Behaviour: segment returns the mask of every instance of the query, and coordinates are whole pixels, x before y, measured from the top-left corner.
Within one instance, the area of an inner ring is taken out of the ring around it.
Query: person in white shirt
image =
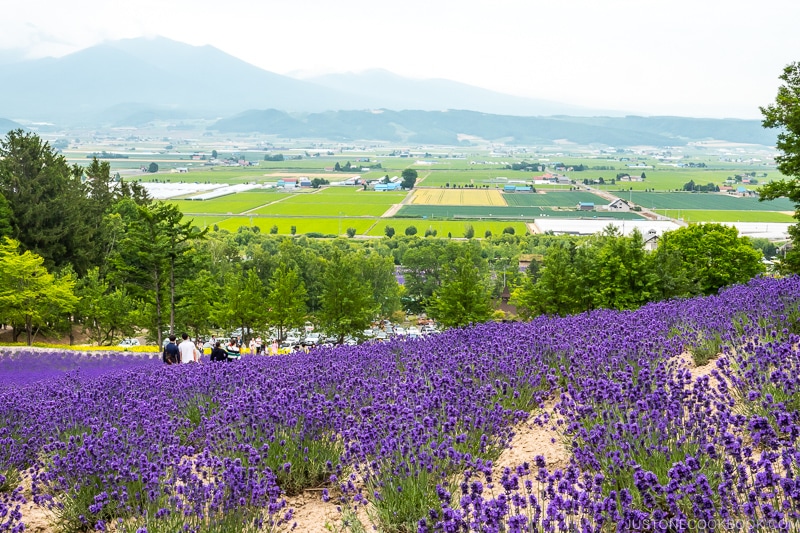
[[[183,341],[178,345],[179,351],[181,358],[181,363],[187,363],[198,362],[197,352],[195,344],[190,340],[187,333],[183,333],[182,336]]]

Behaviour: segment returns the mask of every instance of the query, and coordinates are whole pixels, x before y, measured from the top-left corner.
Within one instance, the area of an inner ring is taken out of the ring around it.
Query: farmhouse
[[[609,211],[618,212],[626,212],[630,211],[630,207],[628,203],[624,200],[619,198],[608,204],[607,208],[605,208]]]
[[[291,189],[298,187],[298,178],[282,178],[278,180],[277,185],[278,188]]]
[[[594,211],[596,205],[592,202],[581,202],[577,204],[577,209],[581,211]]]

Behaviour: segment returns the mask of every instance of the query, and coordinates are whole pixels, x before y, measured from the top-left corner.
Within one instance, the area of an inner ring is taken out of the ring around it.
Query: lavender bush
[[[292,527],[293,517],[285,498],[309,488],[322,488],[343,506],[367,505],[382,531],[676,531],[721,530],[728,524],[746,524],[751,531],[799,530],[800,416],[797,320],[800,303],[800,278],[755,280],[712,297],[652,304],[633,312],[599,310],[565,318],[541,317],[525,324],[486,324],[446,332],[428,339],[328,349],[278,357],[245,357],[238,363],[166,366],[151,358],[127,355],[17,354],[0,356],[0,485],[5,487],[0,505],[0,532],[18,527],[19,478],[30,476],[33,498],[50,507],[60,532],[116,527],[118,531],[268,531]],[[542,455],[497,471],[495,464],[520,423],[533,417],[556,430],[571,456],[568,466],[552,469]],[[700,353],[715,365],[708,375],[692,375],[693,357]],[[555,409],[545,410],[547,400],[555,400]]]

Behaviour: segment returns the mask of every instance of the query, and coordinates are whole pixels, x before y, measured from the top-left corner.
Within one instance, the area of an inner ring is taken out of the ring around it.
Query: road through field
[[[386,211],[381,215],[381,218],[388,218],[392,217],[401,209],[403,205],[409,204],[416,193],[416,191],[412,189],[403,199],[400,203],[394,204]]]

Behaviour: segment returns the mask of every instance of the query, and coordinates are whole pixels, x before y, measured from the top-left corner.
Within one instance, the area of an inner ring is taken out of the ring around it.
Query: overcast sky
[[[793,61],[800,61],[800,3],[796,0],[525,0],[409,0],[390,2],[375,0],[126,0],[42,0],[5,5],[0,23],[0,58],[22,54],[26,57],[61,56],[106,40],[157,35],[194,45],[209,44],[264,69],[281,74],[344,72],[383,68],[407,77],[449,79],[511,94],[553,100],[576,105],[654,115],[760,118],[758,107],[774,101],[783,67]]]

